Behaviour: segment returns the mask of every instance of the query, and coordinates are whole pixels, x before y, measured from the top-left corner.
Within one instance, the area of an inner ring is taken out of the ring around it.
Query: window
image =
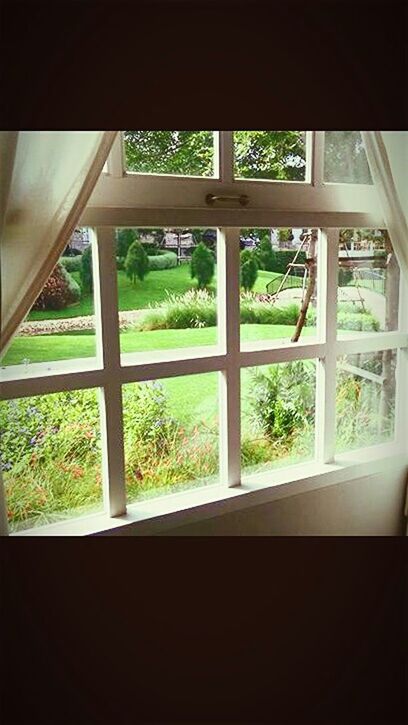
[[[238,143],[264,142],[264,132],[239,132],[199,135],[203,146],[191,144],[201,159],[211,146],[219,176],[193,178],[199,169],[192,161],[173,175],[152,166],[126,176],[122,154],[127,132],[119,138],[80,223],[86,234],[93,290],[81,288],[80,306],[46,311],[58,328],[41,329],[41,335],[17,336],[2,362],[3,390],[0,419],[6,442],[1,461],[6,483],[11,530],[104,512],[116,518],[149,500],[190,491],[221,491],[258,480],[267,487],[307,462],[321,468],[342,455],[380,443],[392,450],[401,443],[405,413],[398,404],[398,388],[408,343],[403,301],[405,291],[378,206],[375,189],[368,183],[361,184],[361,196],[350,194],[347,184],[324,183],[324,132],[290,132],[297,154],[280,156],[282,173],[235,178],[243,158]],[[89,318],[81,329],[64,329],[80,319]],[[58,476],[52,477],[51,459],[57,462]],[[65,438],[73,443],[68,452],[61,443]]]

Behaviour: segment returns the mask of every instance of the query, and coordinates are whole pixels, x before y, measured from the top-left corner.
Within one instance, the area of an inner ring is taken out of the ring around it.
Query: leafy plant
[[[137,278],[142,282],[149,269],[149,258],[141,243],[137,241],[134,241],[129,248],[127,254],[125,261],[125,270],[127,276],[134,285]]]
[[[58,263],[49,277],[40,294],[37,298],[33,306],[32,310],[60,310],[65,308],[69,305],[79,301],[81,292],[78,284],[68,272],[62,264]]]
[[[92,259],[92,247],[90,244],[84,251],[81,258],[80,276],[82,291],[86,293],[89,293],[93,291],[93,282]]]
[[[126,258],[129,248],[138,238],[137,230],[132,228],[122,228],[117,231],[117,246],[116,253],[119,258]]]
[[[209,250],[203,242],[200,242],[193,252],[191,262],[191,277],[197,279],[197,284],[200,289],[207,287],[210,283],[214,275],[215,267],[215,262],[213,253]]]
[[[250,388],[251,413],[253,420],[267,438],[271,440],[278,440],[290,438],[299,429],[303,428],[313,421],[314,415],[314,385],[315,367],[312,361],[296,361],[288,363],[274,365],[265,369],[259,368],[253,372],[251,390]]]
[[[258,265],[255,258],[254,253],[247,250],[243,250],[240,255],[241,267],[240,271],[241,273],[241,286],[247,291],[252,289],[256,281],[258,274]]]

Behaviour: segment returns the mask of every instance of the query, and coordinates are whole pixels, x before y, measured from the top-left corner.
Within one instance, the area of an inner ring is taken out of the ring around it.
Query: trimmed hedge
[[[378,320],[372,315],[368,313],[354,312],[346,312],[339,310],[337,316],[337,325],[338,329],[360,331],[379,331],[380,326]],[[307,320],[307,326],[313,326],[316,324],[316,309],[312,309],[308,311]]]
[[[271,271],[284,274],[286,273],[288,264],[292,262],[295,256],[297,250],[275,250],[271,248],[270,253],[268,250],[268,258],[267,271]],[[302,250],[297,257],[296,263],[304,264],[306,260],[306,253]],[[258,249],[253,251],[257,259],[259,259]],[[263,268],[261,264],[259,268]]]
[[[80,272],[81,266],[81,262],[82,254],[77,256],[67,257],[61,257],[59,261],[64,268],[70,273],[75,272]]]
[[[149,271],[155,271],[173,268],[177,267],[177,256],[174,252],[163,250],[156,250],[152,253],[149,249],[148,260],[149,258]],[[120,270],[124,270],[125,266],[125,259],[121,257],[116,257],[117,269]],[[143,249],[147,246],[143,244]]]

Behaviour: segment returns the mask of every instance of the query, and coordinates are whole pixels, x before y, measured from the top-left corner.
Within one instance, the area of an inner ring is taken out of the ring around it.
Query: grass
[[[125,311],[143,309],[147,308],[151,304],[158,303],[166,299],[168,291],[174,294],[182,294],[192,288],[196,288],[196,282],[190,278],[190,264],[183,264],[178,267],[171,269],[150,272],[143,282],[139,282],[134,286],[130,283],[124,271],[118,271],[117,275],[119,303],[119,311]],[[79,304],[59,311],[32,311],[28,316],[28,321],[51,319],[59,319],[90,315],[94,313],[93,294],[83,294]],[[266,292],[266,285],[275,274],[274,272],[259,271],[257,280],[254,287],[254,292]],[[73,278],[79,282],[79,273],[72,273]],[[215,290],[215,283],[209,288]]]
[[[3,365],[14,365],[21,364],[24,359],[28,359],[31,363],[64,360],[79,358],[91,357],[95,355],[95,334],[83,331],[78,333],[21,337],[15,339],[2,362]],[[216,344],[217,330],[214,326],[206,328],[197,328],[158,330],[143,332],[129,330],[121,333],[120,337],[122,353],[150,351],[212,345]],[[246,342],[261,340],[288,339],[292,334],[294,327],[290,325],[269,325],[243,324],[241,328],[241,341]],[[303,330],[302,335],[310,336],[315,334],[315,328],[307,327]]]

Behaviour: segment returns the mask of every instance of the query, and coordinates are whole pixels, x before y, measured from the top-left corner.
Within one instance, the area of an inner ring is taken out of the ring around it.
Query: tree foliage
[[[191,277],[197,279],[197,285],[200,289],[208,286],[213,278],[215,267],[214,255],[203,242],[200,242],[193,252],[191,260]]]
[[[254,285],[258,275],[258,265],[254,253],[248,250],[243,250],[240,255],[240,259],[241,285],[246,292],[252,289]]]
[[[211,131],[124,131],[124,138],[126,161],[128,170],[137,172],[171,174],[182,174],[202,176],[211,176],[213,172],[213,135]]]
[[[92,247],[90,244],[84,251],[81,258],[80,276],[82,291],[86,293],[87,292],[93,292],[93,284],[92,261]]]
[[[359,183],[368,184],[372,183],[371,177],[364,147],[360,131],[325,131],[324,173],[325,181],[331,182],[350,183]]]
[[[134,241],[139,238],[138,230],[133,228],[120,228],[117,233],[117,256],[120,258],[126,258],[129,248]]]
[[[282,180],[304,180],[306,163],[305,154],[305,134],[301,131],[234,131],[235,172],[237,177]]]
[[[137,279],[142,281],[148,272],[149,266],[149,261],[147,253],[139,241],[134,241],[129,248],[127,254],[125,262],[125,271],[127,276],[134,285]]]
[[[275,255],[271,245],[271,242],[269,236],[264,236],[254,253],[255,253],[256,257],[256,261],[260,269],[270,271],[275,271]]]

